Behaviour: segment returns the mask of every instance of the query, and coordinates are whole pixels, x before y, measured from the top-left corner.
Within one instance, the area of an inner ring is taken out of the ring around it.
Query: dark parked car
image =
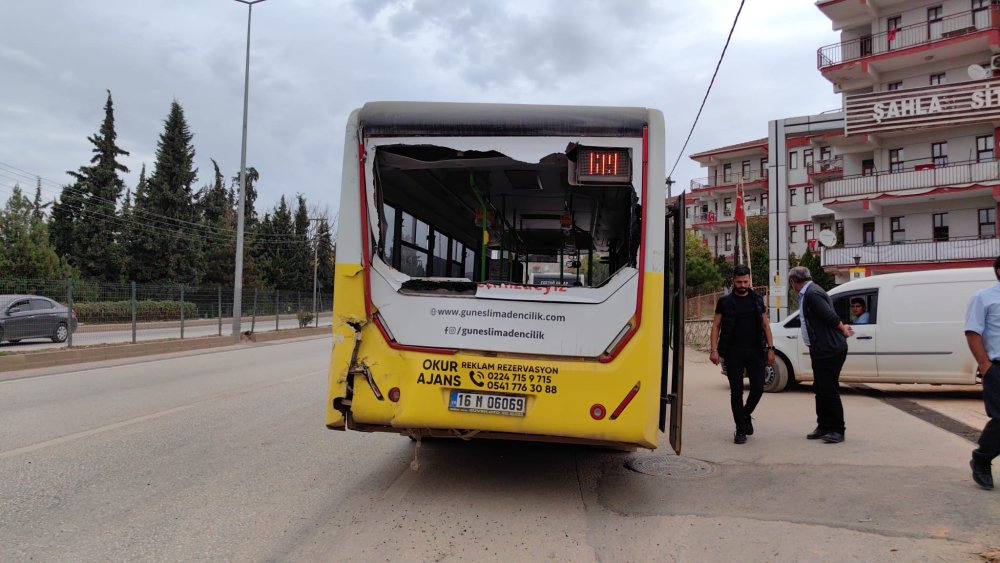
[[[66,342],[69,333],[68,325],[75,333],[77,326],[77,318],[74,310],[67,318],[67,308],[57,302],[45,297],[30,295],[0,295],[0,342],[7,341],[16,343],[23,339],[38,338],[48,338],[57,343]]]

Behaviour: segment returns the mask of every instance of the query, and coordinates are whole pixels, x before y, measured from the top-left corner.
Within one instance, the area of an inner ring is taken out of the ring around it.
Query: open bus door
[[[684,193],[667,205],[665,236],[668,258],[664,273],[664,290],[663,341],[659,429],[666,432],[667,408],[670,405],[669,428],[669,441],[675,453],[680,454],[682,443],[682,431],[684,352],[685,286],[685,230]]]

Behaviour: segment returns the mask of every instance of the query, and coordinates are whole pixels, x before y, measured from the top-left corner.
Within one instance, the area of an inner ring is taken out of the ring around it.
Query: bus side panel
[[[348,373],[355,344],[356,331],[354,327],[367,325],[365,307],[363,270],[359,264],[345,264],[337,263],[335,269],[333,328],[333,350],[331,356],[328,387],[328,399],[326,403],[326,426],[333,428],[343,428],[345,423],[343,414],[335,408],[334,400],[346,397]],[[368,333],[374,330],[377,335],[377,329],[372,325]]]
[[[329,376],[328,397],[326,404],[326,425],[332,428],[344,428],[344,415],[333,406],[334,399],[346,397],[347,376],[354,345],[356,332],[349,322],[359,326],[367,323],[365,304],[365,286],[362,262],[360,205],[358,191],[360,183],[359,168],[361,157],[358,151],[358,109],[349,116],[345,134],[345,148],[343,161],[334,282],[334,298],[332,327],[334,340]]]
[[[423,353],[390,349],[376,326],[365,326],[359,357],[366,363],[383,394],[394,387],[400,390],[398,403],[377,399],[371,389],[356,378],[351,414],[357,423],[394,428],[400,431],[426,429],[453,430],[460,434],[476,430],[591,440],[657,448],[661,355],[663,274],[646,273],[643,320],[639,331],[614,360],[608,363],[559,360],[551,358],[532,358],[485,356],[471,352],[452,354]],[[527,396],[527,413],[525,417],[449,411],[450,391],[460,390]],[[611,417],[637,384],[638,390],[616,419]],[[603,405],[605,414],[598,419],[591,415],[594,405]],[[519,365],[542,369],[544,374],[510,367]]]

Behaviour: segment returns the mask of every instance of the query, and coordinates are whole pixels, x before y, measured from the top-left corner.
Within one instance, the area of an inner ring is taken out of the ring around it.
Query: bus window
[[[532,273],[562,274],[565,287],[599,287],[623,268],[636,268],[641,232],[641,206],[632,168],[632,149],[619,149],[605,167],[618,176],[609,179],[574,172],[583,167],[594,167],[595,149],[570,144],[564,151],[537,155],[537,162],[527,162],[497,151],[474,151],[443,143],[431,145],[386,144],[375,148],[376,201],[383,201],[380,239],[398,244],[398,249],[384,248],[380,257],[386,264],[411,277],[462,278],[477,282],[534,284],[536,278],[551,284],[551,276],[533,277]],[[461,273],[446,266],[447,246],[466,248],[464,269]],[[402,219],[397,223],[388,220],[398,212]]]

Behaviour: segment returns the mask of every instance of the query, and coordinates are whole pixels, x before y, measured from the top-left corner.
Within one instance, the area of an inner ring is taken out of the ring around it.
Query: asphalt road
[[[439,441],[416,444],[398,435],[333,432],[322,427],[329,336],[25,378],[0,383],[0,561],[148,561],[201,560],[266,561],[707,561],[730,560],[759,561],[971,561],[996,542],[1000,508],[996,495],[972,486],[967,465],[969,442],[874,398],[854,393],[844,396],[849,426],[846,443],[827,446],[803,439],[812,421],[812,398],[802,391],[765,396],[757,415],[757,433],[743,446],[732,445],[726,385],[704,357],[689,360],[684,458],[666,455],[663,450],[629,453],[545,444]]]

